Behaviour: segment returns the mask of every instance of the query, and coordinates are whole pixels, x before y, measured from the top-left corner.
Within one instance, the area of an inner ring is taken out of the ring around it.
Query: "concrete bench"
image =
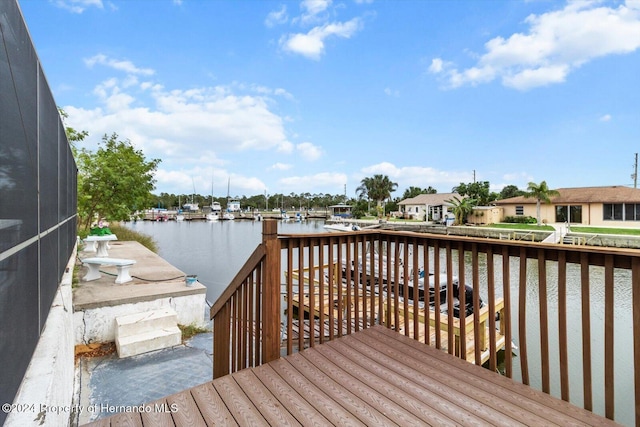
[[[117,240],[117,237],[114,233],[109,235],[104,235],[100,236],[90,235],[85,238],[85,242],[89,243],[93,243],[93,250],[96,254],[97,257],[108,257],[109,242]]]
[[[88,272],[83,278],[84,281],[96,280],[102,277],[99,269],[101,265],[107,265],[116,266],[118,275],[115,280],[116,285],[128,282],[132,280],[129,269],[137,261],[129,259],[123,259],[99,257],[92,258],[86,258],[82,260],[82,263],[88,267]]]

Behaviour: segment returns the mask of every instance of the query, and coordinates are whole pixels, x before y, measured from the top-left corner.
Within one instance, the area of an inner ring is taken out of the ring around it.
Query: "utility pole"
[[[477,182],[476,181],[476,172],[477,171],[473,170],[473,183]]]
[[[634,189],[637,188],[638,168],[638,153],[635,153],[634,171],[635,172],[631,174],[631,178],[633,179],[634,183]]]

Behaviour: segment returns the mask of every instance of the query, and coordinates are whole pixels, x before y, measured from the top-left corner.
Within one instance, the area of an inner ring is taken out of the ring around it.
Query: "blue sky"
[[[68,125],[91,134],[83,146],[93,149],[105,133],[128,139],[148,157],[162,159],[156,175],[156,192],[210,194],[226,196],[228,182],[232,196],[283,193],[346,193],[350,198],[363,178],[383,173],[398,183],[397,198],[410,186],[433,187],[443,194],[462,181],[487,180],[496,192],[509,183],[525,189],[528,182],[546,180],[551,188],[633,184],[634,154],[640,151],[640,0],[614,1],[516,1],[306,0],[302,1],[218,0],[18,0],[57,104],[69,113]]]

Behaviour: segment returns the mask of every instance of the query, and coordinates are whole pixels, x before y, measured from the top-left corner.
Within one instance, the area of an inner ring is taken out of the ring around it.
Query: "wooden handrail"
[[[265,249],[263,244],[260,243],[227,287],[212,306],[210,310],[210,319],[213,319],[228,301],[231,296],[236,292],[246,279],[255,269],[265,256]]]
[[[544,391],[570,401],[569,366],[577,360],[583,380],[580,404],[589,410],[604,407],[606,417],[615,418],[616,370],[620,355],[614,352],[614,343],[618,345],[618,309],[614,300],[614,285],[633,292],[632,313],[627,317],[633,319],[632,339],[635,356],[629,368],[635,382],[636,408],[640,406],[640,251],[615,248],[599,248],[378,230],[337,233],[277,235],[277,221],[264,221],[263,240],[211,309],[214,320],[214,375],[218,376],[280,357],[281,351],[287,354],[378,324],[400,331],[413,338],[479,364],[488,358],[487,368],[497,369],[497,350],[505,349],[504,374],[514,377],[514,362],[519,362],[519,376],[524,384],[533,383]],[[432,272],[436,297],[456,277],[462,289],[467,285],[472,287],[474,313],[461,321],[453,315],[453,298],[449,292],[445,300],[446,312],[421,308],[417,298],[401,298],[414,292],[412,283],[418,283],[418,268],[410,268],[411,263]],[[601,287],[602,307],[593,305],[595,285]],[[582,348],[568,345],[570,336],[581,336]],[[569,307],[568,294],[580,299],[579,306]],[[602,387],[594,388],[594,378],[604,375]],[[512,357],[512,339],[518,347],[517,360]],[[594,345],[591,337],[601,337],[601,345]],[[480,309],[479,294],[487,304]],[[640,427],[640,409],[634,414]],[[541,371],[529,375],[533,365]],[[601,357],[605,367],[594,364]],[[287,302],[281,310],[281,295]],[[552,270],[558,277],[550,280]],[[474,347],[467,350],[467,341]]]

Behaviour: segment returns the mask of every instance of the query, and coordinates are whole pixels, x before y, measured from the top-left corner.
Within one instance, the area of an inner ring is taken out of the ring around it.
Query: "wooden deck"
[[[256,368],[246,369],[148,404],[144,413],[121,413],[89,424],[95,426],[138,425],[156,426],[265,425],[285,426],[290,425],[402,425],[502,425],[506,426],[527,425],[599,425],[618,425],[611,421],[480,367],[468,363],[381,326],[377,326],[305,350]]]

